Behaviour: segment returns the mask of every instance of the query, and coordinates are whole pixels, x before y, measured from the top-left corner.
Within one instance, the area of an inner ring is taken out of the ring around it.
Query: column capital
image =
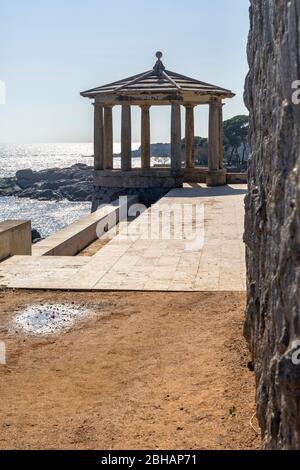
[[[152,107],[151,106],[150,104],[142,104],[138,106],[143,110],[148,110]]]
[[[185,103],[183,106],[187,109],[194,109],[197,105],[198,104],[189,103]]]
[[[222,103],[222,99],[215,96],[213,96],[212,98],[211,96],[209,103],[212,104],[217,105],[221,105]]]

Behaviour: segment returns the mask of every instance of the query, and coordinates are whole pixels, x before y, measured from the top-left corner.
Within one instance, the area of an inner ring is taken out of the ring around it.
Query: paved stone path
[[[0,285],[17,288],[76,290],[134,290],[157,291],[245,291],[245,272],[244,249],[242,240],[244,217],[244,209],[243,200],[246,189],[245,185],[233,185],[216,188],[208,188],[199,185],[187,186],[182,189],[175,189],[170,192],[156,204],[146,211],[92,257],[32,257],[16,256],[0,264]]]

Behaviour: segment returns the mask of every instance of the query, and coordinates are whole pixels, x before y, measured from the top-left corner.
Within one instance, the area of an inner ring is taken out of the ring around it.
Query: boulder
[[[39,181],[39,177],[37,172],[34,172],[30,169],[23,169],[25,170],[20,170],[16,172],[16,178],[19,186],[23,189],[27,188],[31,186],[36,182]]]

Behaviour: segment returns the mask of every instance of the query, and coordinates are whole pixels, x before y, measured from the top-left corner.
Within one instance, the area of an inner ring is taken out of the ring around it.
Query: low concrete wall
[[[207,176],[208,170],[204,168],[194,168],[190,169],[186,168],[184,171],[184,175],[183,180],[187,183],[195,183],[206,184],[207,180]],[[226,172],[226,184],[247,184],[247,172],[241,173],[232,173]]]
[[[248,180],[248,176],[247,173],[227,173],[226,178],[227,184],[247,184]]]
[[[121,188],[132,188],[136,189],[141,188],[149,188],[170,189],[174,187],[181,187],[183,182],[182,177],[175,178],[172,174],[170,169],[166,168],[162,169],[158,168],[153,168],[149,170],[133,169],[131,171],[111,170],[100,170],[94,171],[94,183],[96,187]]]
[[[8,220],[0,223],[0,261],[14,255],[31,255],[32,240],[31,239],[31,221]]]
[[[102,170],[94,171],[94,185],[99,188],[138,189],[170,189],[178,187],[182,187],[183,183],[195,183],[206,184],[208,174],[208,170],[204,168],[182,168],[182,176],[178,178],[173,177],[169,168],[151,168],[150,170],[132,169],[131,171],[111,170]],[[247,173],[226,173],[226,184],[247,184]]]
[[[137,196],[128,196],[120,201],[116,201],[111,204],[104,205],[95,212],[85,217],[80,219],[67,227],[33,246],[32,253],[35,256],[73,256],[77,254],[93,242],[106,231],[110,229],[119,222],[121,213],[126,211],[126,203],[128,207],[138,202]]]
[[[184,182],[189,183],[195,183],[206,184],[207,170],[208,169],[200,168],[185,168],[184,171],[183,176]]]

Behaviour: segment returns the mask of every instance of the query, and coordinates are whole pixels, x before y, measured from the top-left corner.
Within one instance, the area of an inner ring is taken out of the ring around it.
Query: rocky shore
[[[66,199],[70,201],[92,201],[93,187],[92,167],[84,164],[79,163],[70,167],[62,168],[55,168],[38,171],[34,171],[30,169],[26,169],[17,171],[15,177],[9,177],[0,179],[0,196],[15,196],[23,198],[29,198],[41,200],[57,200]]]

